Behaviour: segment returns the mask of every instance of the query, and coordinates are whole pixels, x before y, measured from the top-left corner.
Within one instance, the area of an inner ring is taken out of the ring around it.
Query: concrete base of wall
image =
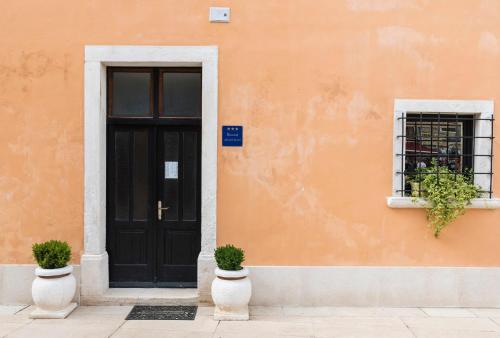
[[[216,266],[215,259],[213,254],[208,254],[206,255],[200,254],[198,258],[198,263],[197,267],[198,279],[197,283],[198,287],[198,299],[199,303],[206,304],[212,304],[211,291],[211,286],[212,282],[215,277],[215,273],[214,273]]]
[[[82,255],[80,262],[81,264],[81,293],[83,296],[96,297],[102,297],[109,290],[109,258],[107,252],[102,253],[104,254],[98,254],[94,255],[86,254]]]
[[[34,271],[37,266],[33,264],[0,264],[0,304],[10,305],[25,304],[32,304],[31,287],[33,281],[35,277]],[[79,303],[80,289],[80,265],[74,265],[73,273],[77,282],[77,289],[73,301]]]
[[[249,266],[253,286],[252,305],[270,306],[275,305],[302,306],[374,306],[397,307],[500,307],[500,268],[483,268],[427,267],[314,267],[276,266]],[[35,265],[0,265],[0,304],[31,304],[31,284],[34,278]],[[211,303],[210,286],[212,281],[214,264],[213,257],[199,258],[199,277],[198,302],[203,303]],[[77,283],[76,303],[80,301],[80,266],[76,265],[74,272]],[[88,297],[98,303],[104,299],[108,305],[113,303],[113,297],[106,297],[106,293],[99,300],[99,294]],[[147,292],[141,292],[137,294],[150,294]],[[163,293],[158,288],[155,292]]]
[[[295,267],[257,266],[250,267],[253,286],[252,305],[329,306],[375,306],[398,307],[500,307],[500,268],[490,268],[418,267]]]

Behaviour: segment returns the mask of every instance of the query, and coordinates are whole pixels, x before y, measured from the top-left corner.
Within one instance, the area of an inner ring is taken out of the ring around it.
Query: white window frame
[[[401,154],[401,149],[405,150],[405,143],[402,137],[397,137],[405,127],[405,120],[400,118],[404,115],[412,113],[439,114],[471,114],[481,119],[488,119],[494,116],[494,102],[491,100],[424,100],[396,99],[394,104],[393,155],[393,171],[392,196],[387,198],[388,206],[394,208],[424,208],[428,205],[425,200],[421,199],[414,201],[412,197],[402,197],[400,192],[401,186],[401,172],[405,169],[401,167],[404,161],[397,154]],[[475,198],[468,207],[470,208],[491,209],[500,208],[500,199],[494,198]],[[492,136],[491,122],[486,120],[476,120],[474,126],[474,132],[476,136],[487,137]],[[490,154],[492,150],[492,142],[487,138],[474,139],[474,150],[475,154]],[[490,166],[490,159],[487,157],[476,157],[474,160],[474,171],[481,172],[494,171]],[[492,175],[477,175],[474,179],[474,183],[480,186],[485,190],[489,190]]]

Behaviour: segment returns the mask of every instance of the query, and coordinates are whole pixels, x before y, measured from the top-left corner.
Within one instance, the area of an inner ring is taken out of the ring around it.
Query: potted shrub
[[[74,268],[70,265],[67,265],[71,258],[71,247],[65,242],[53,240],[42,243],[32,245],[32,249],[34,258],[38,265],[35,271],[36,277],[32,284],[32,294],[33,300],[37,308],[30,315],[31,318],[66,318],[76,307],[76,303],[71,303],[76,290],[76,281],[72,273]]]
[[[215,251],[215,258],[217,265],[215,272],[216,277],[213,282],[211,287],[212,297],[215,305],[214,316],[215,320],[249,320],[248,304],[251,297],[251,282],[248,277],[249,273],[248,269],[241,266],[244,260],[244,251],[231,245],[218,247]]]
[[[451,170],[445,166],[439,166],[434,160],[432,165],[423,172],[423,178],[420,183],[420,189],[426,192],[422,196],[429,204],[427,211],[427,217],[429,221],[429,226],[433,231],[436,238],[438,237],[443,228],[453,221],[459,216],[465,213],[465,209],[472,199],[480,196],[480,187],[474,185],[471,174],[467,172],[463,174]],[[413,194],[414,202],[418,199]]]

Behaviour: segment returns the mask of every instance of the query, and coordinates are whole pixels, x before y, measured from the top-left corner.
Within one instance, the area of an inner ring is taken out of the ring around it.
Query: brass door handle
[[[169,209],[169,207],[162,207],[162,202],[160,199],[157,204],[158,206],[158,220],[162,220],[162,211],[165,210]]]

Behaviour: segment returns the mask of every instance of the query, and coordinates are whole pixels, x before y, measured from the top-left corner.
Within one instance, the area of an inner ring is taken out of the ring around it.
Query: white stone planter
[[[35,271],[36,277],[32,284],[32,294],[33,300],[37,307],[30,315],[31,318],[44,318],[61,319],[66,317],[76,308],[77,304],[71,302],[74,296],[76,289],[76,280],[72,274],[73,266],[65,266],[67,267],[56,269],[44,269],[37,267]]]
[[[211,291],[213,300],[215,305],[214,316],[214,320],[248,320],[249,318],[248,304],[250,300],[252,291],[251,282],[248,276],[249,274],[249,270],[245,268],[238,271],[234,271],[222,270],[216,267],[215,271],[216,277],[212,283]]]

